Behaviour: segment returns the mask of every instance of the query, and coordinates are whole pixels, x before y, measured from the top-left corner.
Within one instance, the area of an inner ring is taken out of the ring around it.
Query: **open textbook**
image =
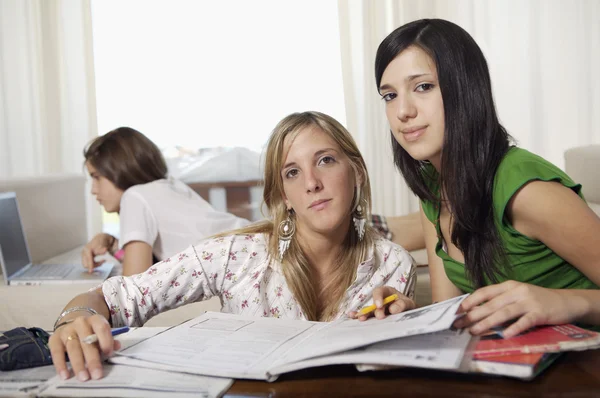
[[[448,331],[456,318],[457,309],[467,294],[425,307],[390,316],[382,320],[371,319],[364,322],[351,319],[342,319],[332,322],[313,322],[267,318],[252,318],[229,314],[209,312],[125,349],[110,359],[112,363],[212,376],[266,380],[273,381],[282,373],[315,366],[351,363],[365,363],[423,367],[452,370],[458,370],[465,366],[462,360],[471,339],[468,333]],[[390,351],[384,343],[391,340],[404,347],[401,353]],[[369,351],[360,349],[371,345]],[[442,330],[442,334],[431,335]],[[377,343],[381,346],[371,346]]]

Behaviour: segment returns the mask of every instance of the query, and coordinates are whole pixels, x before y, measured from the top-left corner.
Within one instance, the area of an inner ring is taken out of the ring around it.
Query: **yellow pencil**
[[[374,304],[363,308],[358,312],[358,316],[360,316],[368,314],[378,308]],[[383,304],[384,306],[397,300],[398,298],[398,294],[394,294],[387,297],[383,300]]]

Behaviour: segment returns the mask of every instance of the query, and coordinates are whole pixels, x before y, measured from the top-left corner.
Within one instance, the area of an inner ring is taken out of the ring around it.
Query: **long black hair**
[[[410,189],[423,201],[429,201],[441,206],[442,199],[446,200],[451,216],[451,241],[463,252],[467,277],[475,287],[485,286],[487,279],[494,284],[506,264],[506,257],[496,224],[502,220],[494,220],[493,191],[494,176],[501,161],[508,150],[512,139],[498,120],[494,104],[488,67],[483,53],[472,37],[460,27],[448,21],[437,19],[422,19],[407,24],[395,30],[384,39],[377,50],[375,66],[376,83],[379,89],[382,76],[389,63],[408,47],[415,46],[427,53],[435,63],[444,107],[445,128],[441,160],[441,168],[438,181],[441,192],[431,192],[427,179],[433,177],[425,172],[425,163],[412,158],[395,139],[393,133],[391,137],[395,164],[405,178]]]

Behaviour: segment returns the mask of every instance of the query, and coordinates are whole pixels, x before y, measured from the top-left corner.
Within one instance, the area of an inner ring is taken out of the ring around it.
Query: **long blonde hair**
[[[333,118],[322,113],[311,111],[289,115],[279,122],[273,131],[268,141],[265,158],[264,185],[263,199],[270,216],[270,220],[252,224],[244,228],[219,234],[220,235],[265,233],[268,237],[268,253],[270,261],[278,261],[278,225],[290,215],[284,201],[283,181],[281,171],[285,160],[284,141],[289,135],[292,140],[301,131],[309,127],[317,127],[335,141],[348,159],[361,184],[357,189],[348,216],[357,209],[359,199],[367,220],[371,212],[371,192],[370,183],[365,163],[355,142],[349,132]],[[352,223],[344,240],[330,279],[321,290],[328,293],[326,302],[321,303],[314,277],[314,271],[297,239],[293,238],[281,262],[283,274],[290,289],[308,320],[330,320],[334,318],[347,290],[355,278],[358,264],[365,261],[374,244],[375,233],[367,222],[363,239],[359,239]]]

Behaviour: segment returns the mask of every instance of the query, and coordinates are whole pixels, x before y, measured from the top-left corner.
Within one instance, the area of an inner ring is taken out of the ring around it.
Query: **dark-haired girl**
[[[481,50],[471,36],[459,26],[445,20],[425,19],[409,23],[393,31],[379,46],[376,57],[375,72],[378,90],[386,105],[395,162],[413,192],[420,198],[422,221],[428,254],[433,300],[439,301],[468,292],[473,294],[461,304],[466,315],[456,323],[457,327],[468,327],[476,335],[508,321],[515,321],[504,333],[510,337],[535,325],[573,322],[600,325],[600,218],[586,205],[581,187],[555,166],[538,156],[511,144],[511,138],[496,116],[487,63]],[[385,295],[386,291],[378,291],[375,301]]]

